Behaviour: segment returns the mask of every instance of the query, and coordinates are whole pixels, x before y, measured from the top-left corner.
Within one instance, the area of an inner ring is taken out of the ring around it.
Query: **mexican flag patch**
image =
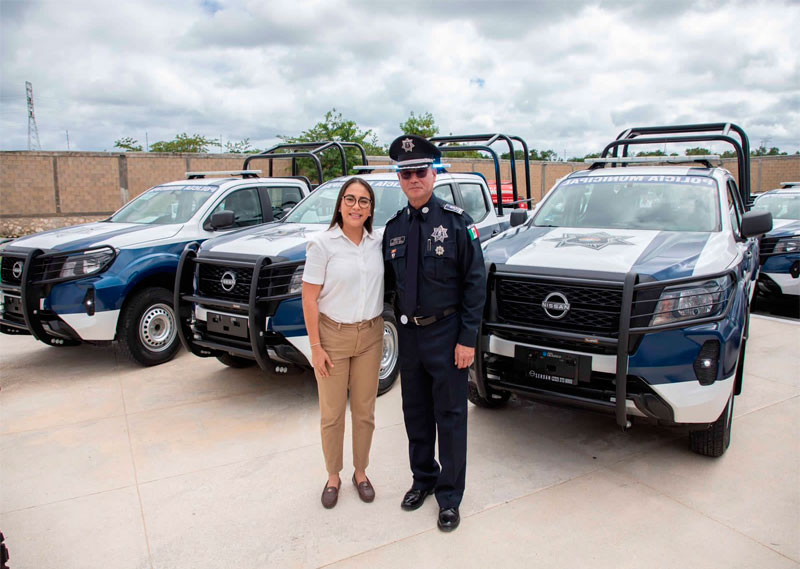
[[[471,240],[474,240],[479,238],[479,233],[477,227],[473,224],[467,228],[468,234],[469,235]]]

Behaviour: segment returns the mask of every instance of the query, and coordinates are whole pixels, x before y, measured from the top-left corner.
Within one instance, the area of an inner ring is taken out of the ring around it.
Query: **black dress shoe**
[[[401,503],[401,508],[407,511],[412,511],[421,507],[428,495],[433,493],[433,489],[425,490],[411,488],[405,495]]]
[[[455,530],[459,526],[460,520],[459,512],[457,507],[451,508],[440,508],[437,524],[440,530],[447,532]]]

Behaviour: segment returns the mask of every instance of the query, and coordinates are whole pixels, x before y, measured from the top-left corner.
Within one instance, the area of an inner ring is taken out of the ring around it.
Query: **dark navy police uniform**
[[[398,317],[402,399],[413,481],[412,490],[435,490],[440,508],[458,508],[465,486],[467,423],[468,368],[458,369],[453,361],[456,343],[475,348],[485,299],[485,268],[477,232],[471,233],[472,220],[463,210],[432,195],[426,205],[415,211],[410,205],[399,211],[386,224],[383,240],[387,291],[395,290],[395,310]],[[416,268],[407,265],[408,257],[416,240]],[[434,457],[437,432],[439,441],[439,465]]]

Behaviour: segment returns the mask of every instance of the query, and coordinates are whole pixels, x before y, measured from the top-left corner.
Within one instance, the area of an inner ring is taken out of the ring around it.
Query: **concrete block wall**
[[[16,236],[46,229],[72,225],[105,217],[149,188],[164,182],[183,179],[187,171],[237,170],[242,168],[244,156],[233,154],[189,154],[3,151],[0,155],[0,236]],[[783,181],[800,181],[800,155],[752,158],[751,163],[751,184],[753,194],[775,188]],[[538,203],[557,180],[573,171],[585,168],[585,163],[531,161],[531,191],[529,196],[524,196],[524,166],[520,160],[517,164],[517,181],[521,197],[531,197]],[[481,172],[491,184],[495,177],[493,161],[444,157],[452,172]],[[273,176],[290,174],[290,160],[275,160],[273,164]],[[501,180],[510,179],[510,163],[504,160],[501,164]],[[257,160],[250,167],[268,173],[269,161]],[[723,160],[723,165],[736,175],[736,159]],[[388,157],[370,157],[370,164],[390,163]]]

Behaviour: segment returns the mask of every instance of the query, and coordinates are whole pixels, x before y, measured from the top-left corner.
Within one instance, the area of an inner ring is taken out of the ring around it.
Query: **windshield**
[[[769,194],[758,197],[755,202],[753,208],[755,210],[762,210],[769,211],[774,219],[800,219],[800,193],[798,194]]]
[[[148,224],[165,224],[184,223],[190,219],[212,194],[219,188],[212,185],[196,186],[179,186],[171,185],[154,187],[130,202],[108,220],[114,222]]]
[[[290,212],[284,220],[289,223],[323,224],[327,226],[331,223],[338,194],[345,180],[335,180],[320,186]],[[376,204],[373,223],[373,227],[382,227],[390,217],[407,203],[407,199],[396,180],[380,180],[369,182],[375,194]]]
[[[553,194],[543,203],[533,219],[533,226],[562,226],[586,228],[608,228],[677,231],[716,231],[719,227],[717,184],[712,178],[696,176],[662,176],[602,176],[571,178],[566,179],[553,190]]]

